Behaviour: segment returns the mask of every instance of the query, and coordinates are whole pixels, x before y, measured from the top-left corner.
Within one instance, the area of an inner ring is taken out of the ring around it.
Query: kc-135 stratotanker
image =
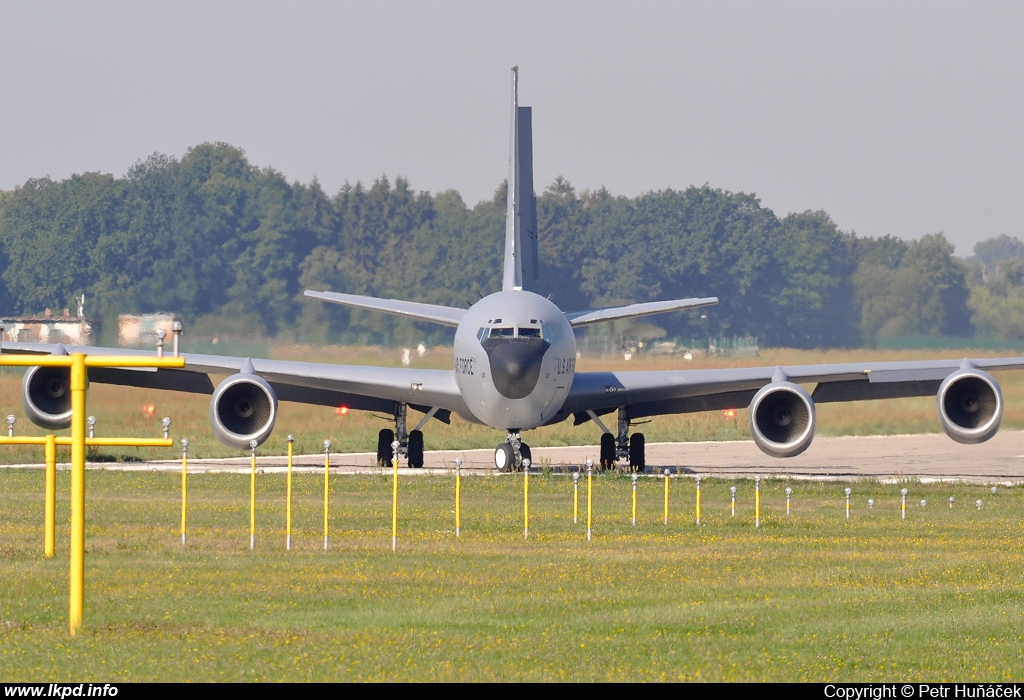
[[[564,312],[537,292],[539,273],[535,198],[533,189],[531,108],[518,106],[518,69],[513,67],[509,177],[502,288],[466,309],[324,291],[306,291],[305,295],[323,301],[455,327],[453,370],[355,366],[245,358],[185,353],[186,369],[90,368],[88,381],[212,395],[209,414],[213,432],[224,444],[244,450],[267,439],[275,429],[279,400],[364,410],[392,415],[394,426],[378,433],[377,460],[390,462],[395,443],[411,468],[424,466],[424,428],[431,419],[449,422],[453,414],[507,433],[494,452],[494,464],[501,471],[518,469],[531,454],[521,432],[573,418],[575,425],[592,420],[601,428],[600,465],[606,469],[621,461],[636,471],[645,468],[644,435],[629,430],[640,419],[658,415],[727,409],[749,404],[749,424],[754,443],[769,456],[788,457],[802,453],[811,443],[816,427],[816,403],[936,395],[939,422],[948,436],[960,443],[980,443],[994,436],[1005,412],[1001,390],[989,371],[1024,367],[1024,358],[905,361],[690,370],[577,372],[575,329],[591,324],[717,304],[716,297],[649,302],[594,310]],[[34,423],[54,430],[69,426],[71,413],[68,369],[34,367],[25,373],[22,393],[25,412]],[[98,348],[6,341],[2,352],[59,354],[94,351]],[[409,408],[424,416],[410,431]],[[214,387],[209,375],[229,375]],[[117,354],[152,352],[116,350]],[[814,385],[812,394],[800,385]]]

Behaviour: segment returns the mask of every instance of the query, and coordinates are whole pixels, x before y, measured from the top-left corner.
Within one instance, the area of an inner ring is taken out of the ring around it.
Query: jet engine
[[[32,367],[26,371],[23,380],[22,395],[23,407],[28,418],[38,426],[51,430],[67,429],[71,424],[72,408],[70,381],[70,368],[62,367]]]
[[[999,385],[989,374],[977,369],[962,369],[948,376],[940,385],[937,395],[937,405],[940,423],[946,434],[955,441],[965,444],[976,444],[992,438],[1000,427],[1004,408],[1003,399]]]
[[[802,453],[810,444],[814,435],[816,424],[815,406],[809,394],[798,385],[788,382],[771,382],[758,391],[753,398],[749,407],[749,414],[751,434],[758,447],[767,454],[777,457],[791,457]]]
[[[245,450],[250,449],[250,441],[254,440],[261,445],[271,434],[277,418],[277,397],[270,384],[256,374],[240,373],[225,378],[214,391],[210,405],[210,421],[213,432],[220,441],[227,446]]]

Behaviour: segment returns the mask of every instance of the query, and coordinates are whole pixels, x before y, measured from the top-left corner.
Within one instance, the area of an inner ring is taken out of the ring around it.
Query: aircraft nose
[[[492,379],[497,390],[505,397],[511,399],[520,399],[530,395],[537,383],[543,357],[550,343],[539,339],[515,339],[493,344],[486,342],[485,349],[488,355]]]

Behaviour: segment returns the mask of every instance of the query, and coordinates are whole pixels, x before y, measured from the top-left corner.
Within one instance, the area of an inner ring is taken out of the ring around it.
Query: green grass
[[[464,478],[463,536],[454,538],[452,476],[419,476],[402,478],[399,551],[390,552],[390,479],[386,476],[332,476],[331,551],[322,552],[322,476],[296,476],[295,552],[284,552],[284,477],[259,476],[258,550],[248,551],[248,476],[201,473],[190,477],[189,547],[180,547],[178,476],[167,473],[89,472],[85,625],[75,640],[67,636],[67,472],[58,474],[58,555],[50,561],[42,556],[42,471],[3,469],[0,473],[0,662],[5,680],[783,680],[1019,680],[1024,674],[1021,585],[1024,488],[1001,488],[995,496],[975,485],[853,484],[853,519],[843,518],[843,483],[764,482],[762,528],[753,528],[753,482],[710,480],[703,485],[703,526],[693,524],[694,485],[691,480],[672,480],[670,524],[662,524],[662,480],[641,480],[639,526],[630,525],[630,479],[610,474],[595,478],[595,538],[588,544],[584,524],[572,524],[572,481],[564,475],[531,476],[531,539],[522,539],[522,476]],[[899,518],[899,488],[910,488],[908,519]],[[730,518],[728,486],[739,486],[738,514]],[[793,487],[793,517],[786,518],[783,488]],[[586,513],[585,478],[581,482],[581,514]]]

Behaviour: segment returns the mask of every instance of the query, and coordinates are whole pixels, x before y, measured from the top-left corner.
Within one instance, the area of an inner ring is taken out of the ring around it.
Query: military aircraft
[[[393,416],[394,427],[380,430],[376,457],[386,463],[394,457],[394,443],[412,468],[424,466],[424,428],[432,418],[449,423],[451,414],[507,432],[493,454],[496,467],[503,471],[518,469],[531,455],[521,432],[573,418],[576,425],[593,420],[601,429],[600,464],[607,469],[621,460],[637,471],[645,468],[644,434],[629,431],[639,419],[658,415],[727,409],[747,404],[753,442],[770,456],[789,457],[802,453],[811,443],[816,427],[815,404],[873,399],[936,395],[939,423],[952,440],[973,445],[991,438],[1000,426],[1005,404],[998,384],[987,371],[1024,367],[1024,358],[906,361],[695,370],[577,372],[575,329],[595,323],[701,307],[717,303],[713,297],[641,303],[611,308],[564,312],[537,291],[539,266],[532,166],[532,111],[518,105],[518,68],[513,68],[509,175],[502,288],[466,309],[324,291],[305,291],[307,296],[328,302],[456,327],[452,370],[355,366],[187,354],[185,370],[89,369],[89,381],[212,395],[209,414],[212,430],[224,444],[244,450],[267,439],[275,428],[279,400],[378,412]],[[22,390],[25,412],[34,423],[52,429],[68,427],[71,413],[68,369],[32,368],[25,373]],[[95,352],[95,348],[12,342],[2,344],[2,352],[65,354]],[[409,431],[409,408],[424,417]],[[601,417],[616,413],[615,431],[608,429]],[[209,374],[230,375],[214,387]],[[812,394],[800,385],[815,385]]]

